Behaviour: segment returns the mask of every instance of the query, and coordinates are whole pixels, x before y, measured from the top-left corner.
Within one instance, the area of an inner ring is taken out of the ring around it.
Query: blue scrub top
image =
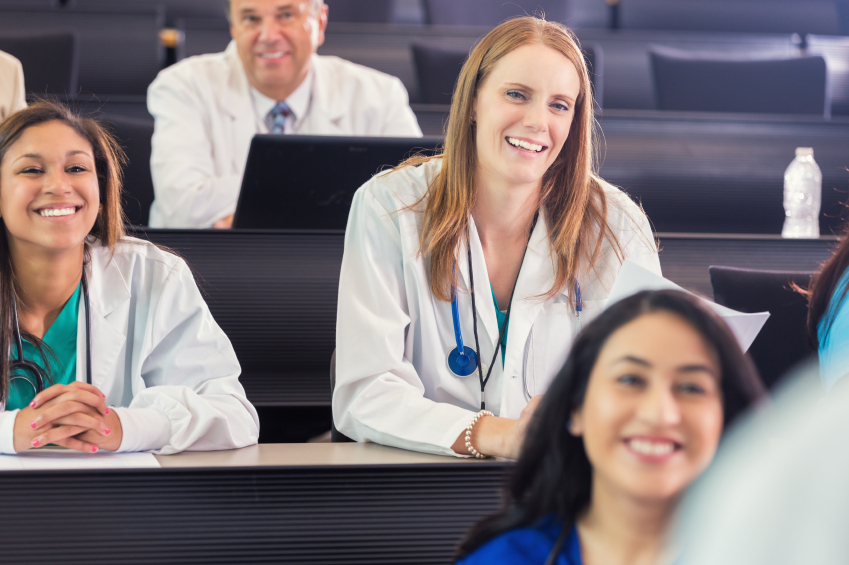
[[[457,565],[490,565],[494,564],[527,565],[544,565],[563,528],[562,523],[554,514],[543,518],[536,526],[511,530],[488,541],[466,557],[457,561]],[[565,541],[555,561],[555,565],[582,565],[579,540],[576,528],[571,525],[571,532]]]
[[[849,374],[849,295],[840,304],[836,303],[842,296],[849,282],[849,269],[842,276],[835,288],[828,308],[818,325],[819,346],[818,351],[820,367],[820,376],[824,388],[828,390],[843,376]],[[830,329],[823,339],[828,321],[831,321]]]

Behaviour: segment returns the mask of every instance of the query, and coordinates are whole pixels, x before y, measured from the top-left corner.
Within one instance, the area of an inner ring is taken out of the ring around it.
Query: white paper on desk
[[[674,283],[644,268],[627,258],[622,265],[608,297],[606,307],[622,299],[644,290],[656,290],[671,289],[689,292]],[[743,351],[747,351],[770,316],[769,312],[753,313],[744,313],[733,310],[700,297],[699,298],[726,321],[737,339]]]
[[[41,470],[104,469],[158,468],[161,466],[152,453],[120,453],[102,452],[91,454],[59,448],[44,448],[37,450],[29,450],[15,455],[0,455],[0,471]]]

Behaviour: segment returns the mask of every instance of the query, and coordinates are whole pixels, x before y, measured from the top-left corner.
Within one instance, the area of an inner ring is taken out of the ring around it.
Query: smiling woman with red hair
[[[600,312],[623,259],[628,258],[659,274],[659,259],[647,218],[625,194],[601,180],[595,172],[593,100],[587,67],[576,40],[565,26],[527,16],[502,23],[480,41],[464,64],[453,97],[443,155],[412,159],[393,171],[376,177],[357,191],[349,217],[340,283],[337,329],[337,381],[333,399],[334,421],[339,430],[353,439],[448,455],[517,456],[530,415],[564,360],[583,317],[590,319]]]

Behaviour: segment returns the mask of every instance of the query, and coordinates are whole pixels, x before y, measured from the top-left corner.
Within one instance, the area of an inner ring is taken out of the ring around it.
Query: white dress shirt
[[[284,100],[290,110],[290,114],[286,118],[284,124],[284,134],[298,134],[304,122],[304,118],[308,113],[311,100],[314,75],[311,67],[303,82]],[[250,89],[252,101],[254,105],[255,115],[257,122],[257,133],[269,133],[273,127],[272,120],[270,115],[271,111],[279,102],[264,95],[251,85]]]

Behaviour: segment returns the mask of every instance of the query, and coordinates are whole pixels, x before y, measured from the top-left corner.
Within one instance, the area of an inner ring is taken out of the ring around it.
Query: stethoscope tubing
[[[576,279],[574,288],[575,298],[576,336],[581,332],[581,315],[583,308],[583,306],[580,283]],[[525,354],[523,360],[523,369],[522,373],[523,391],[527,400],[531,399],[532,395],[528,388],[527,379],[527,364],[528,350],[531,338],[530,336],[527,344],[526,342]],[[534,330],[531,327],[531,332]]]
[[[35,376],[35,384],[27,379],[23,379],[33,387],[36,395],[45,389],[45,377],[41,368],[33,362],[26,360],[23,356],[22,336],[20,330],[17,305],[17,300],[14,300],[13,308],[14,320],[14,344],[17,349],[16,359],[10,363],[10,374],[13,369],[23,369]],[[90,305],[86,273],[84,266],[81,281],[84,300],[86,343],[86,382],[92,385],[91,352],[91,328]],[[5,398],[2,406],[5,411]],[[10,375],[10,381],[14,379]]]

